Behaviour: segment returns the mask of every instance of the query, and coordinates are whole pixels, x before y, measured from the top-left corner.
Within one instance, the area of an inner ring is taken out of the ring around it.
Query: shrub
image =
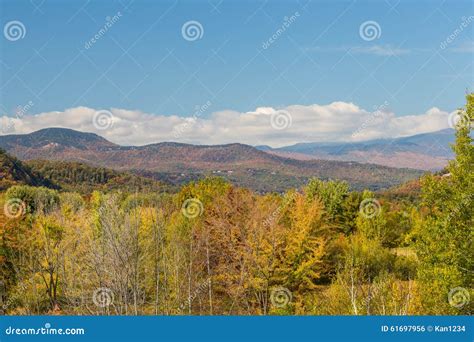
[[[14,186],[8,189],[6,193],[6,197],[7,201],[9,200],[16,199],[20,200],[25,204],[26,212],[31,214],[36,213],[48,213],[58,208],[60,202],[58,192],[44,187],[33,187],[25,185],[17,185],[19,186]]]

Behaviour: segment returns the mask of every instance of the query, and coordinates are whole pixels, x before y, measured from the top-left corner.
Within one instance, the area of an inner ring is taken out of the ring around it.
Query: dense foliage
[[[48,181],[65,191],[72,191],[84,194],[88,194],[94,191],[107,191],[118,190],[132,192],[152,191],[159,192],[170,189],[170,188],[162,183],[126,172],[121,172],[106,168],[90,166],[86,164],[77,162],[53,161],[39,160],[41,161],[30,161],[26,164],[32,171],[42,175]]]
[[[28,184],[36,186],[44,186],[54,188],[55,186],[50,181],[46,179],[16,158],[8,154],[2,149],[0,149],[0,190],[4,190],[8,188],[13,185],[20,184]]]
[[[87,195],[24,185],[11,186],[3,195],[5,210],[1,215],[1,243],[0,248],[3,310],[9,314],[226,314],[297,314],[405,315],[410,314],[472,314],[472,265],[474,171],[474,152],[469,121],[457,126],[456,155],[445,175],[426,176],[421,181],[421,194],[404,189],[382,193],[352,191],[346,182],[311,179],[304,187],[281,194],[260,194],[232,185],[221,178],[209,178],[187,184],[174,194],[149,189],[133,192],[118,188],[99,191]],[[100,174],[91,181],[84,166],[74,171],[49,170],[51,178],[98,184],[105,183],[110,175]],[[474,119],[474,96],[469,94],[466,109],[460,112],[460,116]]]

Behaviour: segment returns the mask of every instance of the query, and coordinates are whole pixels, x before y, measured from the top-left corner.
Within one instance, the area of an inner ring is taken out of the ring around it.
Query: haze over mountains
[[[311,177],[346,180],[356,189],[368,188],[373,190],[393,186],[418,177],[423,173],[419,170],[387,167],[373,164],[365,164],[353,162],[326,160],[300,160],[268,153],[248,145],[234,144],[207,146],[164,142],[142,146],[119,146],[93,133],[85,133],[63,128],[48,128],[28,134],[20,135],[8,135],[0,137],[0,147],[22,160],[50,160],[73,161],[120,170],[128,170],[140,175],[173,184],[180,184],[209,175],[223,176],[238,185],[249,187],[259,191],[283,191],[288,188],[302,185]]]
[[[434,171],[444,168],[447,164],[448,160],[452,159],[454,155],[449,145],[455,142],[455,131],[452,129],[446,129],[437,132],[421,134],[412,136],[394,139],[382,139],[353,143],[301,143],[289,146],[278,148],[273,148],[266,146],[258,146],[259,149],[273,154],[302,160],[321,159],[328,160],[355,161],[363,163],[372,163],[394,167],[402,167]]]

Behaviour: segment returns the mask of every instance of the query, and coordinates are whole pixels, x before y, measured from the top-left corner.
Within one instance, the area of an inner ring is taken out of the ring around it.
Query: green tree
[[[423,306],[427,314],[466,314],[472,311],[472,301],[469,303],[469,297],[473,298],[472,284],[473,264],[472,254],[474,237],[473,232],[474,222],[473,218],[474,208],[474,149],[471,136],[472,122],[474,118],[474,93],[467,95],[467,106],[458,113],[459,120],[456,129],[456,140],[453,147],[456,157],[448,166],[448,174],[441,176],[429,176],[424,179],[422,184],[423,196],[423,203],[426,209],[418,221],[416,233],[417,241],[416,246],[420,264],[418,275],[420,283]]]
[[[323,202],[326,214],[331,221],[336,222],[340,221],[343,211],[343,207],[344,201],[349,192],[349,186],[347,182],[333,181],[324,181],[317,179],[311,179],[304,191],[309,199],[318,198]]]

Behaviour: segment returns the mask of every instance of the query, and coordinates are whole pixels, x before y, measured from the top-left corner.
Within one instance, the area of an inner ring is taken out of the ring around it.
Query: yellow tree
[[[297,306],[302,304],[305,294],[310,290],[314,289],[317,281],[324,270],[324,265],[323,261],[325,254],[326,239],[325,234],[327,227],[323,217],[323,205],[317,200],[308,200],[304,195],[297,193],[293,193],[292,200],[283,210],[282,215],[281,224],[285,225],[285,229],[278,255],[279,264],[274,279],[275,286],[283,286],[289,289],[295,298]],[[287,310],[292,308],[289,305]]]

